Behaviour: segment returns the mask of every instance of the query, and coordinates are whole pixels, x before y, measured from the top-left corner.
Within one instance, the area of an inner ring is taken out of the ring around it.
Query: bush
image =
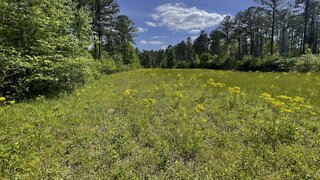
[[[259,66],[258,70],[266,72],[269,72],[278,71],[279,64],[276,63],[277,61],[281,59],[281,57],[277,56],[269,56],[265,57],[260,60],[260,64],[257,66]]]
[[[246,56],[241,60],[234,63],[235,64],[234,69],[242,71],[256,71],[273,72],[271,71],[278,72],[285,72],[294,71],[304,73],[312,71],[313,72],[320,72],[320,58],[317,56],[310,53],[298,58],[285,58],[278,56],[268,56],[261,58],[255,58],[250,56]],[[232,67],[228,63],[228,67]]]
[[[259,69],[259,59],[249,56],[245,56],[241,61],[237,61],[237,62],[235,66],[236,66],[236,70],[245,71],[255,71]]]
[[[295,64],[296,60],[296,58],[289,58],[287,59],[282,58],[278,59],[275,63],[277,64],[277,71],[282,72],[288,72],[294,69]]]
[[[10,49],[5,52],[0,52],[0,84],[1,82],[0,91],[0,95],[12,99],[22,100],[25,99],[31,99],[40,95],[51,96],[63,91],[71,91],[76,87],[83,84],[87,81],[98,78],[100,74],[99,70],[100,64],[91,59],[87,58],[67,58],[60,56],[33,56],[35,57],[27,56],[23,57],[13,49]]]
[[[293,68],[292,69],[293,71],[302,72],[310,72],[308,71],[320,72],[320,58],[317,56],[310,54],[312,53],[306,53],[308,54],[301,56],[303,57],[297,58],[297,59]]]
[[[114,59],[113,59],[109,57],[105,57],[103,58],[102,58],[100,62],[101,66],[101,72],[105,74],[111,74],[116,72],[119,71],[118,67]]]

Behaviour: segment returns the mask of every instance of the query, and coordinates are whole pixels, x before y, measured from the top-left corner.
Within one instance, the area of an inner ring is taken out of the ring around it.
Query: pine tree
[[[195,40],[193,46],[195,53],[199,56],[204,53],[207,52],[208,52],[209,40],[207,33],[205,31],[201,31],[200,36],[196,39]]]
[[[167,67],[170,68],[174,68],[176,66],[177,62],[175,53],[174,48],[169,48],[167,51]]]
[[[275,35],[276,23],[277,13],[280,7],[284,4],[285,0],[254,0],[257,2],[270,9],[272,14],[271,32],[271,38],[270,36],[271,41],[270,48],[270,54],[273,55],[274,51],[274,39]]]
[[[119,46],[118,52],[119,51],[123,55],[123,59],[125,64],[129,64],[131,60],[130,60],[128,55],[129,51],[128,47],[131,46],[129,45],[135,41],[133,39],[135,34],[136,29],[134,28],[134,24],[132,20],[130,20],[127,16],[123,15],[118,15],[120,16],[117,16],[115,25],[116,39],[117,46]]]

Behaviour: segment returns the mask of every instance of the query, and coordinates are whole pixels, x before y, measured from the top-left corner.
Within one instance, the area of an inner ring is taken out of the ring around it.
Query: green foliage
[[[320,58],[319,56],[315,56],[309,51],[310,52],[306,54],[301,57],[296,59],[295,64],[292,70],[300,72],[310,72],[308,71],[320,72]]]
[[[320,75],[316,73],[301,74],[293,73],[250,73],[227,71],[145,69],[105,76],[78,89],[73,94],[63,96],[59,99],[47,100],[42,97],[31,103],[22,103],[0,107],[0,178],[5,179],[97,179],[101,178],[114,179],[260,179],[317,179],[319,175],[319,149],[320,127],[319,116],[313,115],[309,111],[319,114],[320,82]],[[4,101],[0,97],[0,104]]]
[[[1,2],[1,8],[0,13],[2,16],[2,20],[0,23],[0,35],[3,45],[11,47],[14,47],[23,54],[32,55],[39,55],[52,56],[58,53],[66,56],[70,56],[79,53],[82,43],[88,40],[83,38],[78,40],[76,36],[82,37],[88,35],[88,25],[90,22],[87,18],[87,14],[83,12],[81,13],[82,17],[81,21],[82,24],[75,28],[74,23],[77,15],[73,13],[74,5],[71,0],[36,0],[31,2],[24,0],[17,2],[6,0]]]
[[[202,55],[201,53],[200,60],[200,67],[205,68],[205,67],[209,67],[210,62],[213,61],[213,56],[209,53],[203,53]]]
[[[0,74],[2,83],[0,89],[0,94],[12,99],[20,99],[18,100],[33,98],[39,95],[55,95],[62,91],[68,91],[72,90],[79,85],[83,84],[91,79],[95,79],[100,75],[98,63],[89,58],[68,58],[60,56],[29,56],[23,57],[13,50],[11,56],[5,55],[0,55],[1,62],[0,66],[2,70]]]
[[[167,66],[168,61],[167,56],[165,52],[162,52],[160,57],[161,59],[160,67],[162,68],[166,68]]]
[[[139,57],[138,56],[136,52],[134,47],[132,46],[130,42],[127,42],[125,46],[126,51],[127,52],[122,54],[124,54],[123,58],[124,60],[124,64],[132,64],[139,65],[140,63]]]
[[[100,59],[101,67],[101,71],[105,74],[111,74],[117,72],[119,70],[117,65],[113,59],[109,57],[102,57],[101,61]]]
[[[244,71],[296,71],[301,72],[318,71],[317,61],[319,52],[319,46],[320,40],[318,34],[319,30],[320,2],[316,0],[293,1],[283,0],[254,0],[260,5],[250,7],[243,11],[238,12],[235,16],[226,15],[216,28],[212,30],[209,36],[204,30],[192,41],[190,37],[185,41],[182,41],[175,45],[169,45],[167,49],[173,48],[176,53],[176,61],[175,68],[187,68],[194,67],[191,62],[195,60],[195,53],[201,60],[200,68],[239,70]],[[150,51],[154,62],[162,61],[158,56],[152,56],[160,51]],[[213,56],[217,56],[217,58],[210,57],[209,53]],[[308,52],[306,51],[308,47],[310,48]],[[295,13],[298,11],[304,13]],[[291,58],[296,56],[297,59]]]
[[[0,2],[0,13],[1,17],[0,26],[0,69],[0,95],[4,96],[10,99],[25,100],[34,98],[39,95],[50,96],[54,96],[61,92],[70,91],[86,82],[99,77],[101,73],[110,73],[139,68],[139,59],[131,43],[134,36],[134,31],[133,22],[125,15],[118,16],[116,34],[107,34],[115,31],[114,23],[115,15],[119,11],[117,3],[113,0],[95,1],[49,0],[35,0],[31,1],[27,0],[14,1],[10,0],[4,0]],[[113,55],[113,60],[107,56],[100,61],[94,61],[88,55],[89,48],[94,47],[94,55],[97,56],[97,41],[94,37],[99,36],[99,58],[101,58],[102,44],[102,38],[107,36],[117,37],[120,42],[114,49],[117,50]],[[96,42],[91,42],[93,38]]]
[[[200,59],[198,55],[196,54],[194,58],[192,59],[192,63],[191,67],[194,68],[198,68],[200,64]]]
[[[174,68],[176,66],[177,62],[175,52],[173,48],[172,48],[168,50],[167,53],[167,67],[170,68]]]

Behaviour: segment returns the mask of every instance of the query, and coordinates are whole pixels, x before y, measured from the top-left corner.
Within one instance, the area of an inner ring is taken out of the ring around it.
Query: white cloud
[[[193,41],[199,37],[197,36],[192,36],[191,39]]]
[[[201,31],[201,29],[193,29],[187,32],[191,33],[189,34],[194,34],[202,32]]]
[[[150,39],[164,39],[168,37],[166,36],[154,36],[150,37]]]
[[[139,42],[141,43],[139,44],[145,45],[149,45],[147,44],[152,45],[160,45],[164,43],[160,41],[147,41],[143,40]]]
[[[168,47],[167,46],[163,46],[159,49],[164,50]]]
[[[141,42],[140,40],[140,44],[144,45],[148,44],[148,42],[144,40],[142,40]]]
[[[148,29],[146,27],[145,29],[141,27],[138,27],[137,30],[138,33],[142,33],[148,31]]]
[[[196,7],[188,7],[182,3],[178,3],[172,4],[168,4],[160,5],[155,9],[155,13],[151,15],[155,22],[145,22],[150,26],[154,27],[159,26],[164,26],[177,31],[187,31],[190,33],[197,33],[204,29],[204,28],[216,26],[223,20],[224,16],[213,12],[212,13],[199,9]]]
[[[149,26],[154,27],[157,27],[157,24],[152,22],[146,21],[148,22],[144,22]]]

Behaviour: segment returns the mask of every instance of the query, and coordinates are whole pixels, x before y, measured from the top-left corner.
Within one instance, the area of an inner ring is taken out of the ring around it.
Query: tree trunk
[[[285,25],[283,22],[282,28],[282,32],[281,35],[282,33],[281,38],[281,54],[282,56],[287,55],[286,53],[286,49],[285,34]]]
[[[311,0],[307,0],[305,1],[305,5],[304,20],[304,33],[303,40],[302,53],[304,54],[306,51],[307,34],[307,26],[308,22],[309,10],[309,1]]]
[[[271,43],[270,54],[273,55],[274,44],[274,40],[275,26],[275,19],[276,13],[275,15],[276,11],[276,7],[274,6],[272,10],[272,26],[271,39]]]
[[[254,37],[254,33],[252,27],[251,28],[250,32],[251,30],[250,35],[250,55],[253,56],[254,40],[253,42]]]
[[[319,30],[319,26],[318,24],[315,30],[315,40],[313,48],[315,54],[316,54],[320,53],[318,51],[318,38]]]

